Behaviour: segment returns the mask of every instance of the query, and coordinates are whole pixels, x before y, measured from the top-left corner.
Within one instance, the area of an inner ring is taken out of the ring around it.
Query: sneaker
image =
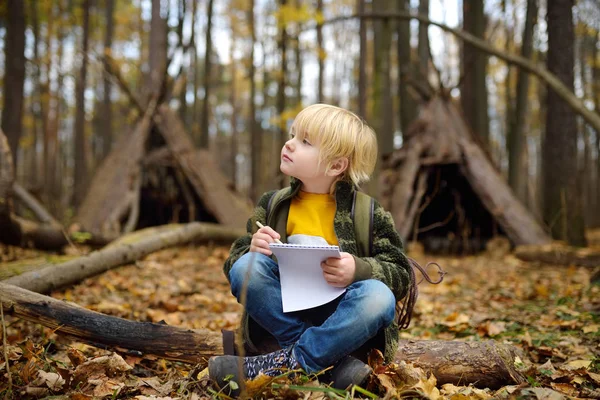
[[[346,356],[335,365],[332,369],[329,378],[332,382],[331,386],[335,388],[344,390],[353,385],[362,386],[366,384],[368,378],[373,371],[369,365],[352,356]]]
[[[208,369],[210,378],[216,382],[221,389],[228,384],[229,380],[233,380],[239,385],[243,385],[245,380],[251,380],[255,378],[261,373],[273,377],[282,374],[285,370],[301,368],[292,353],[292,347],[288,347],[274,352],[262,355],[249,357],[229,356],[216,356],[209,359]]]

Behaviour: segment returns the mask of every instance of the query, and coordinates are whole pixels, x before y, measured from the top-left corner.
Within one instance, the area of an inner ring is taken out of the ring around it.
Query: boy
[[[394,227],[392,217],[375,201],[371,230],[373,237],[370,257],[359,258],[352,217],[354,193],[359,184],[368,180],[376,164],[377,148],[375,133],[361,118],[346,110],[331,105],[317,104],[306,108],[298,114],[290,130],[290,138],[282,148],[280,170],[291,178],[290,192],[274,205],[269,202],[275,192],[264,193],[247,225],[248,234],[235,241],[223,269],[231,284],[232,292],[245,307],[241,334],[247,347],[253,347],[251,339],[270,334],[277,340],[282,350],[253,357],[219,356],[209,359],[209,376],[223,387],[228,376],[241,385],[244,379],[253,379],[260,373],[276,377],[286,369],[301,369],[308,373],[315,373],[333,365],[332,379],[335,387],[345,388],[350,384],[362,384],[371,372],[370,368],[349,354],[365,353],[372,348],[380,348],[390,362],[397,348],[398,326],[394,320],[396,302],[403,298],[412,284],[408,260],[402,252],[402,242]],[[328,259],[322,263],[323,276],[331,286],[346,287],[346,292],[333,301],[322,306],[301,312],[283,313],[278,269],[268,245],[278,239],[290,243],[339,245],[341,257]],[[268,225],[256,230],[256,222]]]

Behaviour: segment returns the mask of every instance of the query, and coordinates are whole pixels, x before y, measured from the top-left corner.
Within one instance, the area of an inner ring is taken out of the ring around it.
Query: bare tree
[[[397,21],[398,40],[397,44],[399,75],[399,79],[398,94],[400,102],[400,125],[402,133],[406,133],[409,125],[415,119],[416,113],[416,106],[414,101],[410,96],[408,90],[408,85],[407,81],[411,78],[410,73],[413,68],[413,64],[411,59],[410,30],[410,20],[404,20],[402,21]],[[399,0],[397,5],[400,11],[410,11],[410,0]],[[421,27],[420,25],[419,36],[419,44],[421,40]],[[423,40],[428,40],[426,33]],[[421,1],[420,4],[427,3],[427,1]],[[425,30],[428,28],[425,25]]]
[[[422,75],[426,78],[428,77],[428,64],[430,56],[430,50],[428,32],[428,25],[422,22],[419,23],[418,38],[418,46],[419,68]],[[419,6],[418,11],[420,15],[429,16],[429,0],[419,0]]]
[[[76,84],[76,110],[74,130],[74,155],[75,159],[74,168],[74,181],[73,204],[76,207],[80,204],[84,197],[87,185],[88,175],[85,138],[85,99],[84,94],[86,85],[88,61],[89,29],[90,7],[90,0],[84,0],[82,4],[83,10],[83,31],[81,57],[81,63],[78,78]]]
[[[326,55],[323,45],[322,23],[319,21],[317,24],[316,32],[317,40],[317,47],[318,69],[317,101],[319,103],[324,102],[323,92],[324,74],[324,63]],[[317,0],[317,13],[322,16],[323,14],[323,0]]]
[[[205,34],[205,44],[204,73],[204,81],[203,85],[204,89],[204,98],[202,103],[202,107],[200,129],[200,141],[199,146],[202,148],[209,148],[209,106],[210,98],[211,72],[212,64],[211,60],[212,48],[212,41],[211,37],[212,33],[213,4],[213,0],[208,0],[207,11],[207,24]]]
[[[7,20],[6,35],[4,40],[5,52],[5,65],[3,103],[3,107],[1,121],[1,127],[7,137],[8,142],[13,154],[13,163],[16,169],[18,154],[18,147],[22,132],[23,95],[25,76],[25,15],[24,2],[21,0],[8,0],[6,5],[7,13]]]
[[[280,26],[278,47],[281,59],[280,60],[280,68],[281,68],[278,79],[278,87],[276,104],[276,108],[279,122],[277,130],[278,129],[280,140],[280,144],[279,148],[283,147],[287,139],[287,134],[283,126],[283,122],[281,119],[285,110],[286,105],[285,96],[287,69],[287,24],[283,21],[281,21]],[[278,183],[280,187],[284,186],[285,182],[284,178],[279,169],[278,163],[276,166],[275,175],[281,178]],[[286,6],[287,0],[279,0],[280,7]]]
[[[486,81],[487,55],[465,42],[463,49],[462,65],[463,69],[462,73],[461,98],[462,109],[466,119],[475,133],[479,135],[483,142],[487,144],[489,140],[489,127],[488,104]],[[471,0],[467,1],[463,1],[463,29],[477,37],[483,39],[485,35],[485,17],[483,0]]]
[[[359,66],[358,99],[358,113],[362,118],[366,118],[366,81],[367,77],[366,70],[367,48],[366,25],[366,20],[362,16],[365,12],[365,0],[357,0],[357,12],[359,16],[359,43],[360,41],[359,50]]]
[[[554,238],[566,240],[571,245],[582,246],[586,244],[582,211],[582,201],[577,168],[577,129],[574,111],[551,89],[547,94],[546,131],[542,146],[542,167],[543,211],[544,219],[550,228]],[[548,41],[547,66],[550,72],[554,73],[572,92],[574,83],[574,49],[573,0],[553,0],[548,2],[547,9]]]
[[[113,120],[112,117],[111,96],[112,86],[108,67],[106,64],[103,73],[103,99],[101,125],[102,143],[103,143],[101,157],[102,159],[107,156],[110,151],[113,142],[112,127]],[[114,0],[105,0],[105,21],[104,52],[111,52],[114,29]],[[104,59],[105,64],[109,61]]]
[[[526,147],[527,135],[525,129],[529,106],[528,94],[529,90],[529,77],[527,73],[521,69],[518,69],[517,76],[517,85],[516,104],[514,110],[514,126],[510,127],[508,133],[509,163],[509,183],[513,190],[521,201],[525,202],[527,198],[527,183],[528,177],[527,170]],[[522,57],[527,59],[531,59],[533,52],[533,34],[537,19],[538,9],[538,0],[527,0],[527,6],[526,19],[523,34],[521,53]]]
[[[261,165],[262,143],[262,136],[258,128],[256,117],[256,72],[254,60],[254,48],[256,44],[256,34],[254,8],[255,4],[254,0],[250,0],[248,10],[248,19],[250,26],[250,32],[251,38],[249,60],[249,77],[250,81],[249,112],[248,125],[250,130],[251,146],[251,172],[250,197],[255,202],[260,194],[261,182]]]

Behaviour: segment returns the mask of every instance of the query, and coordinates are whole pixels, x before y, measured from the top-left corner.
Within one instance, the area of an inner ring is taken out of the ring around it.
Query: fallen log
[[[213,224],[193,222],[188,224],[184,224],[162,233],[145,238],[135,243],[126,243],[100,250],[85,256],[56,265],[10,278],[4,282],[13,285],[39,293],[43,293],[79,282],[84,279],[101,273],[113,268],[132,262],[150,253],[166,248],[198,240],[213,240],[219,242],[231,242],[246,232]]]
[[[0,282],[0,301],[5,313],[49,327],[58,333],[70,336],[78,340],[99,347],[106,347],[123,352],[152,355],[168,359],[190,363],[204,363],[210,356],[223,354],[223,343],[221,334],[215,331],[186,329],[162,324],[132,321],[91,311],[72,303],[59,300]],[[518,349],[512,346],[491,341],[479,342],[407,340],[400,342],[400,348],[396,356],[396,362],[402,360],[430,372],[436,377],[439,384],[449,383],[494,388],[523,382],[524,378],[514,367]]]
[[[520,259],[526,261],[537,261],[545,263],[563,265],[574,265],[588,267],[600,267],[600,250],[589,248],[578,248],[556,243],[545,245],[527,245],[517,246],[515,250],[515,256]]]

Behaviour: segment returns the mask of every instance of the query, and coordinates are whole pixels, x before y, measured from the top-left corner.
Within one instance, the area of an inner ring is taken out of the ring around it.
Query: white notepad
[[[277,258],[280,272],[283,312],[290,312],[313,308],[328,303],[341,295],[347,289],[332,286],[328,284],[323,276],[321,262],[331,257],[340,258],[339,246],[303,245],[270,243],[270,248]]]

